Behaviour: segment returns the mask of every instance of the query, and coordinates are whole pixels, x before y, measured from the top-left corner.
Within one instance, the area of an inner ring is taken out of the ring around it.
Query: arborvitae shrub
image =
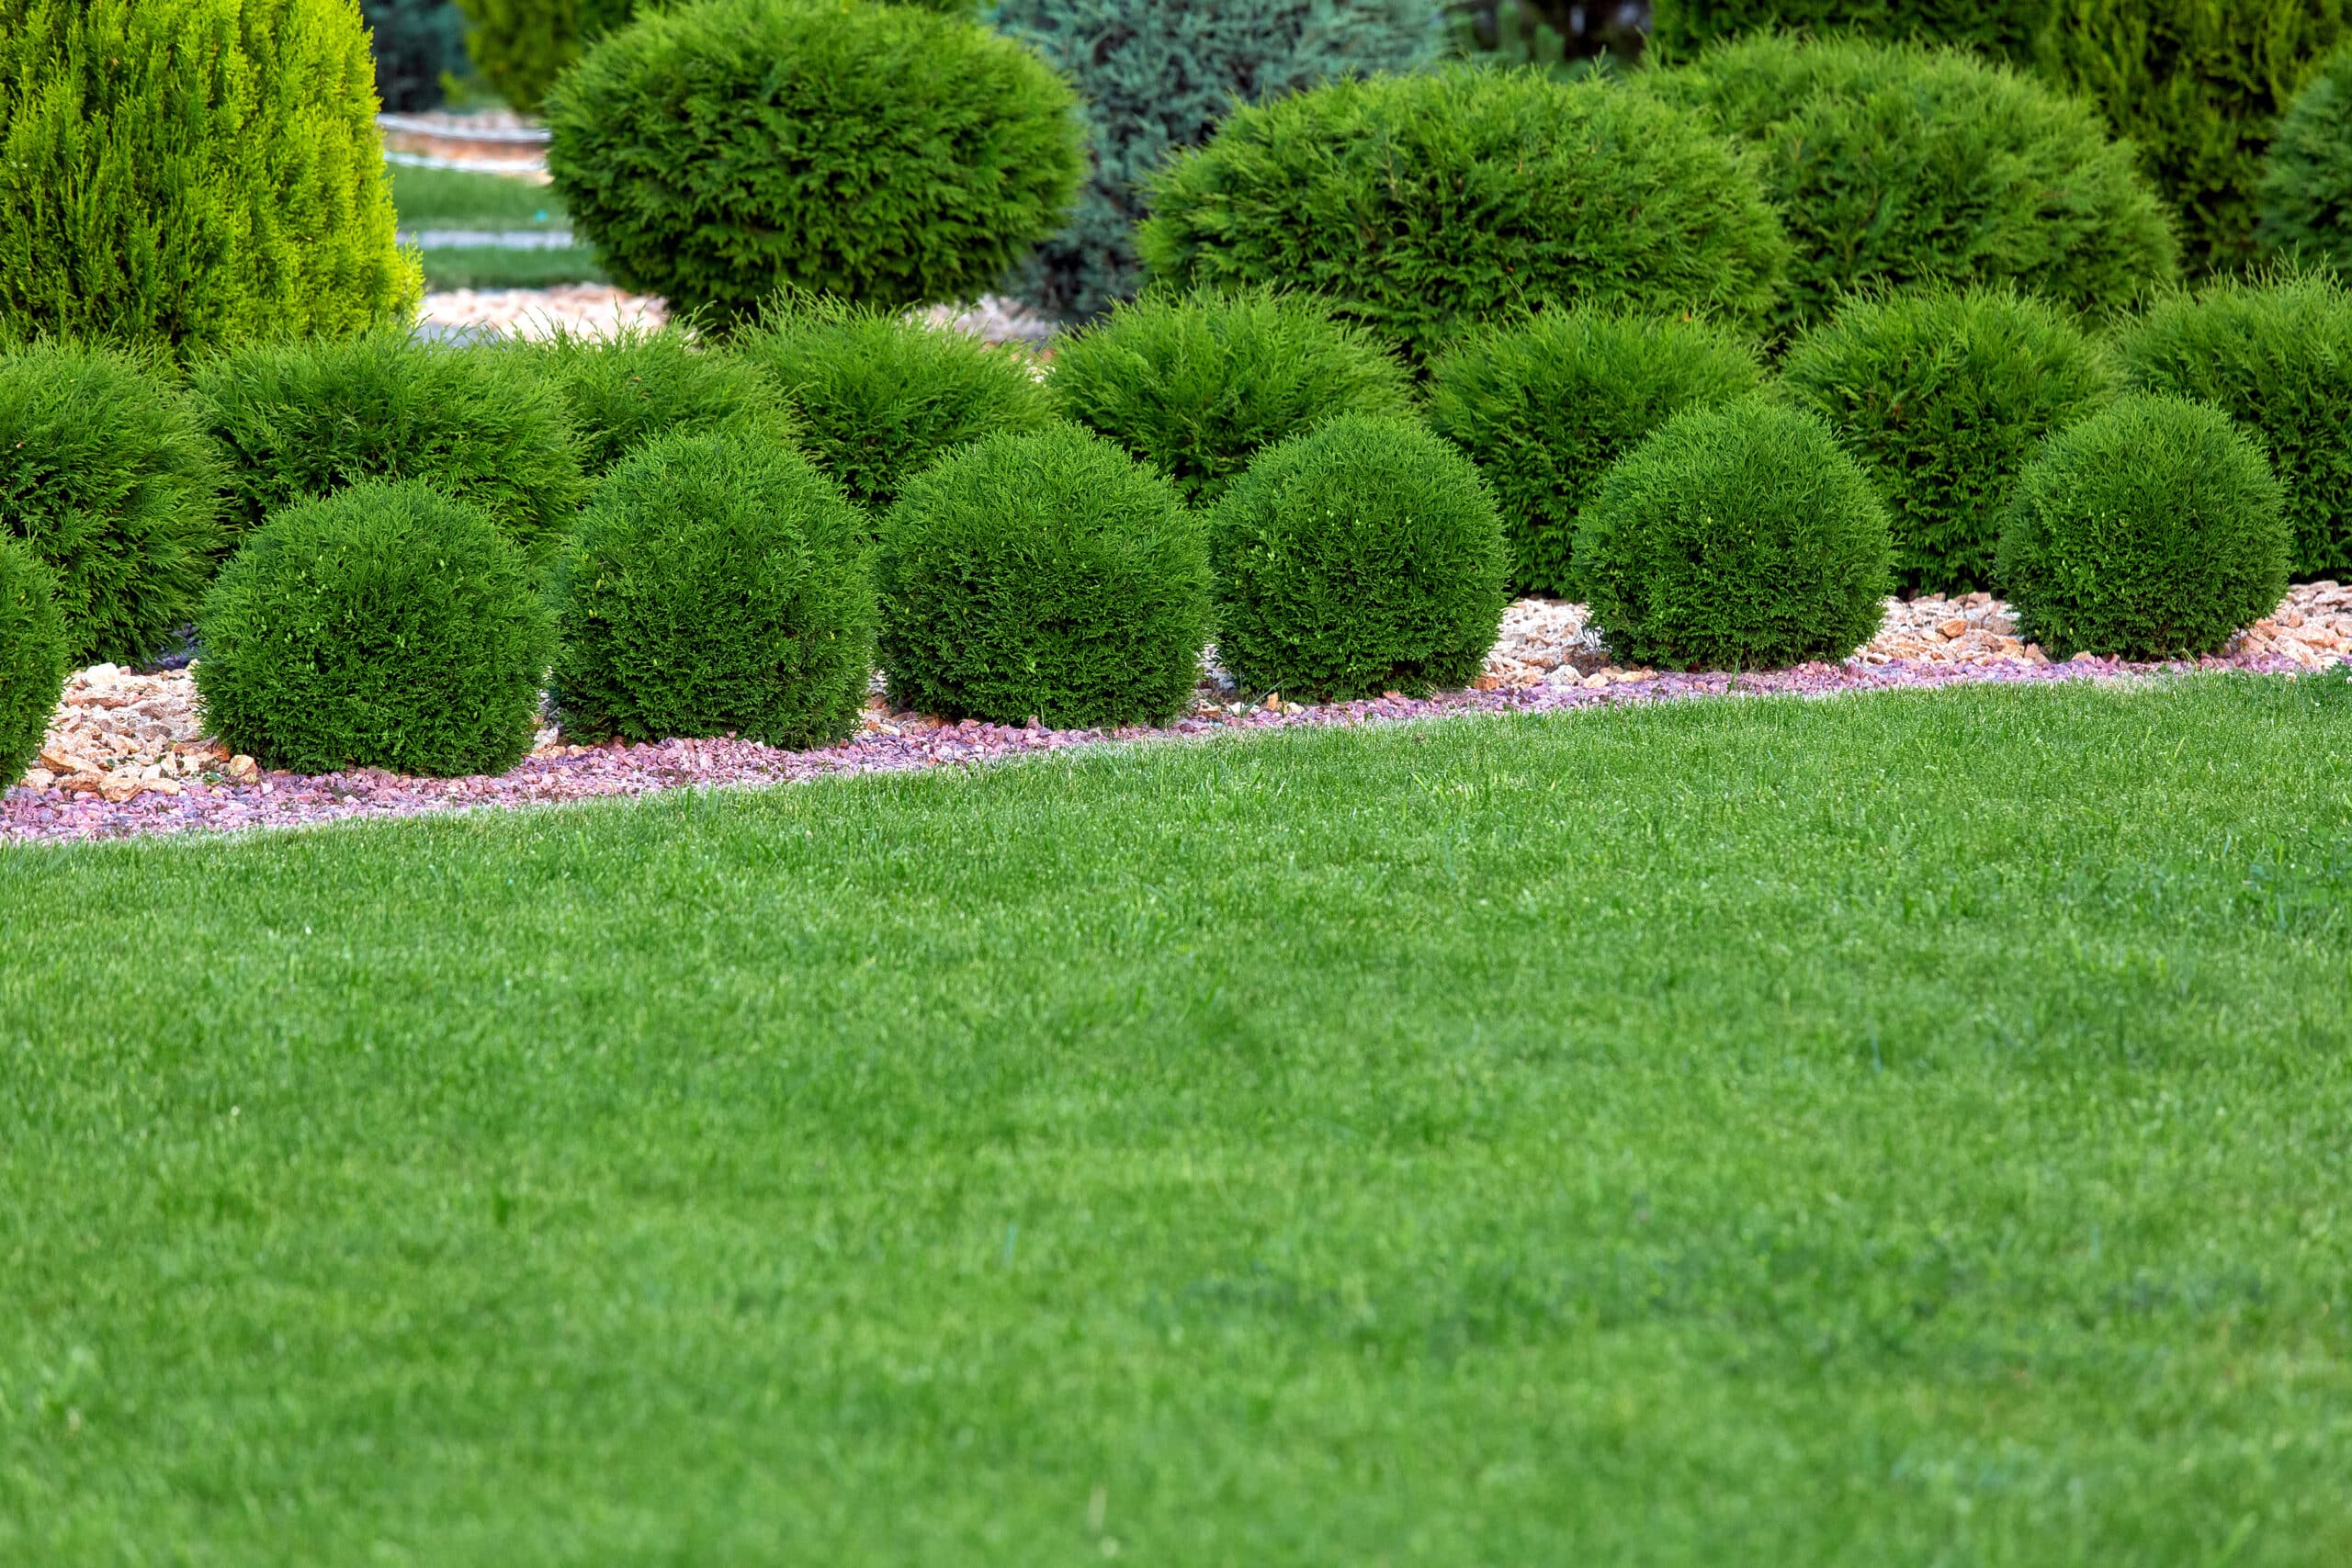
[[[557,396],[526,356],[502,349],[435,346],[379,333],[349,344],[259,347],[239,351],[197,366],[193,378],[199,412],[230,461],[230,491],[236,525],[251,528],[279,505],[322,496],[365,479],[422,479],[482,510],[537,566],[547,561],[571,525],[583,487],[577,455]]]
[[[141,664],[192,617],[222,539],[219,520],[221,468],[186,398],[136,359],[121,352],[44,344],[0,355],[0,536],[15,536],[54,572],[57,604],[67,628],[68,653],[77,663]]]
[[[676,12],[646,16],[599,41],[548,96],[549,168],[557,191],[616,284],[665,296],[675,309],[713,308],[722,319],[741,316],[786,284],[888,308],[965,299],[995,286],[1067,219],[1083,168],[1083,133],[1069,86],[1027,48],[962,17],[863,0],[705,0]]]
[[[1035,432],[1053,421],[1052,400],[1021,354],[988,345],[962,332],[825,300],[781,300],[733,341],[735,353],[767,375],[786,399],[797,423],[798,446],[842,486],[850,499],[877,517],[891,506],[906,479],[956,447],[999,432]]]
[[[1173,150],[1206,141],[1236,100],[1257,103],[1332,79],[1415,69],[1433,58],[1443,39],[1435,0],[1002,0],[992,18],[999,28],[1031,44],[1077,84],[1091,130],[1091,171],[1069,226],[1039,247],[1023,291],[1043,310],[1067,317],[1089,317],[1136,293],[1142,277],[1132,230],[1143,214],[1136,186]]]
[[[466,62],[464,15],[448,0],[360,0],[362,14],[370,32],[377,91],[386,111],[412,112],[435,108],[443,102],[442,75],[461,71]]]
[[[2018,472],[2044,437],[2110,402],[2120,389],[2112,365],[2068,315],[2047,304],[2008,292],[1938,289],[1850,301],[1829,324],[1801,337],[1783,364],[1781,386],[1828,421],[1861,463],[1891,513],[1895,583],[1905,592],[1957,593],[1990,588],[2002,524]]]
[[[1507,598],[1508,559],[1493,495],[1462,453],[1416,423],[1389,416],[1350,414],[1266,450],[1217,506],[1208,526],[1219,660],[1246,691],[1275,691],[1308,700],[1352,700],[1395,690],[1415,695],[1464,685],[1477,675],[1497,636]]]
[[[1620,660],[1684,669],[1740,670],[1846,658],[1877,632],[1890,582],[1887,514],[1860,468],[1817,415],[1758,397],[1722,407],[1687,408],[1609,472],[1581,515],[1575,561],[1594,623]]]
[[[1059,423],[1032,434],[995,434],[915,476],[885,522],[874,565],[880,611],[879,654],[894,705],[947,717],[1019,724],[1033,716],[1054,728],[1097,728],[1166,721],[1177,714],[1196,684],[1208,632],[1207,573],[1201,525],[1168,481],[1097,435]]]
[[[2151,659],[2219,652],[2233,631],[2272,612],[2286,591],[2289,536],[2278,484],[2256,443],[2218,409],[2176,398],[2132,394],[2052,437],[2022,473],[2002,536],[1998,576],[2018,616],[2020,632],[2060,660],[2079,651]]]
[[[1696,321],[1620,315],[1583,309],[1544,313],[1527,322],[1488,329],[1464,339],[1430,367],[1429,423],[1471,455],[1498,499],[1517,592],[1566,597],[1572,592],[1570,567],[1577,515],[1602,473],[1681,408],[1728,402],[1754,389],[1762,378],[1757,351],[1748,338],[1730,329]]]
[[[1689,66],[1643,76],[1652,92],[1696,108],[1754,150],[1752,161],[1784,219],[1795,251],[1780,324],[1788,329],[1826,317],[1844,290],[1935,282],[1977,284],[2007,282],[2080,310],[2120,304],[2177,276],[2177,244],[2160,199],[2134,167],[2132,148],[2111,141],[2088,106],[2013,71],[1957,51],[1839,38],[1812,42],[1768,35],[1711,50]]]
[[[1686,59],[1703,46],[1777,27],[1815,32],[1844,31],[1889,41],[1913,40],[1964,46],[1990,57],[2030,65],[2056,6],[2056,0],[1654,0],[1650,46],[1669,60]]]
[[[1156,296],[1120,307],[1101,323],[1058,343],[1048,385],[1063,414],[1097,431],[1170,477],[1192,504],[1209,505],[1240,475],[1256,451],[1340,412],[1408,414],[1412,403],[1410,375],[1380,341],[1363,329],[1333,321],[1314,298],[1252,291],[1234,296]]]
[[[548,611],[526,580],[522,555],[482,511],[419,481],[365,483],[275,513],[222,570],[203,603],[195,677],[207,727],[226,745],[271,767],[314,773],[364,765],[439,776],[502,773],[520,760],[532,743],[551,640]]]
[[[397,251],[367,39],[353,0],[8,0],[0,6],[0,338],[41,335],[193,348],[259,339],[348,335],[372,326],[406,321],[423,288],[416,262]]]
[[[464,42],[481,75],[509,106],[523,113],[537,114],[554,80],[579,59],[583,49],[615,28],[626,24],[639,9],[639,0],[456,0],[469,24]]]
[[[757,436],[726,433],[664,436],[636,451],[602,484],[558,570],[553,593],[560,646],[552,683],[564,732],[589,740],[619,735],[636,742],[730,733],[782,748],[840,740],[854,732],[873,665],[876,609],[865,544],[866,523],[831,481],[795,453]]]
[[[2339,49],[2299,94],[2279,121],[2264,160],[2256,193],[2257,242],[2265,253],[2342,270],[2352,266],[2352,49]]]
[[[794,423],[782,394],[772,380],[750,362],[699,345],[681,331],[630,328],[608,339],[558,331],[548,337],[514,344],[512,352],[532,356],[555,389],[579,445],[582,466],[590,476],[605,474],[633,448],[666,434],[736,431],[789,447],[794,442]]]
[[[1787,245],[1754,175],[1723,141],[1653,96],[1604,80],[1559,83],[1537,72],[1459,71],[1335,84],[1233,112],[1205,146],[1178,155],[1148,182],[1152,215],[1137,233],[1137,248],[1156,277],[1185,288],[1300,287],[1326,295],[1337,313],[1401,344],[1417,363],[1470,327],[1570,303],[1625,303],[1665,313],[1710,309],[1735,317],[1761,315],[1774,301]]]
[[[0,791],[15,784],[40,750],[48,724],[61,697],[69,667],[66,624],[53,599],[54,577],[43,563],[16,541],[0,535]]]

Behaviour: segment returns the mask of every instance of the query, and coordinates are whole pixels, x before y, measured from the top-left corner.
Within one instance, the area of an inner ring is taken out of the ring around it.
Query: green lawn
[[[0,854],[0,1560],[11,1563],[1044,1563],[2344,1564],[2352,1555],[2352,694],[2345,682],[2216,678],[2153,687],[1959,690],[1824,702],[1753,701],[1112,750],[1001,769],[220,840]]]
[[[511,176],[393,164],[389,168],[400,228],[405,231],[523,231],[568,228],[569,216],[552,188]],[[605,281],[593,248],[583,243],[550,250],[523,250],[478,246],[428,247],[422,254],[428,289],[537,288],[571,283]]]

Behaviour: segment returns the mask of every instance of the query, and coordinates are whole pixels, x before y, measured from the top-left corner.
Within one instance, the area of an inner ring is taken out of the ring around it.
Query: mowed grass
[[[53,1563],[1838,1563],[2328,1564],[2352,1560],[2352,697],[2343,681],[2216,680],[1749,702],[1119,750],[966,773],[205,841],[0,853],[0,1562]]]
[[[552,187],[505,175],[394,164],[388,166],[400,228],[405,231],[435,230],[503,232],[558,230],[569,227],[569,216]],[[435,246],[421,251],[427,289],[540,288],[605,280],[592,246],[577,243],[563,248],[526,250],[487,246]]]

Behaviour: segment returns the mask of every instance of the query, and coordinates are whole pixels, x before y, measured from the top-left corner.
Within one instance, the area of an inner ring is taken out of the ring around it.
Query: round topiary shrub
[[[1496,638],[1507,596],[1508,558],[1493,496],[1463,454],[1416,423],[1393,417],[1343,415],[1265,452],[1216,509],[1209,530],[1219,660],[1245,690],[1279,692],[1307,700],[1351,700],[1395,690],[1416,695],[1465,684],[1477,675]]]
[[[1103,322],[1057,343],[1048,387],[1063,414],[1102,434],[1170,477],[1190,503],[1211,505],[1246,468],[1255,451],[1342,412],[1406,414],[1413,404],[1409,372],[1365,330],[1333,321],[1313,298],[1253,291],[1233,296],[1156,296],[1118,308]]]
[[[734,353],[766,375],[784,394],[795,418],[798,445],[855,502],[877,517],[891,506],[906,479],[956,447],[993,434],[1039,431],[1053,421],[1053,401],[1024,355],[988,345],[962,332],[832,302],[805,299],[780,301],[734,339]]]
[[[1472,326],[1571,303],[1626,303],[1662,313],[1713,310],[1736,318],[1761,315],[1775,300],[1787,243],[1753,174],[1724,141],[1656,98],[1603,79],[1560,83],[1537,71],[1458,71],[1330,85],[1233,112],[1205,146],[1178,155],[1148,182],[1152,215],[1137,231],[1136,247],[1155,277],[1182,288],[1299,287],[1325,295],[1338,316],[1374,330],[1420,362]]]
[[[794,442],[795,424],[779,389],[758,367],[740,358],[707,349],[673,329],[652,332],[632,327],[609,339],[577,334],[560,329],[546,338],[517,343],[511,351],[532,357],[554,389],[577,441],[583,468],[590,476],[605,475],[637,446],[667,434],[732,431],[788,448]]]
[[[15,536],[51,570],[71,658],[77,663],[143,664],[192,616],[220,547],[220,464],[186,399],[136,359],[121,352],[43,344],[0,355],[0,536]]]
[[[198,625],[203,655],[193,667],[206,726],[222,743],[271,767],[318,773],[364,765],[438,776],[504,773],[530,749],[552,641],[547,610],[526,580],[522,556],[482,511],[419,481],[365,483],[277,512],[225,566],[205,599]]]
[[[616,284],[666,297],[675,310],[712,309],[722,321],[745,315],[783,285],[889,308],[969,299],[996,285],[1066,220],[1083,169],[1083,133],[1069,86],[1028,49],[972,21],[922,8],[845,0],[705,0],[676,11],[646,16],[599,41],[548,96],[549,169],[558,193]]]
[[[2177,275],[2177,244],[2161,201],[2136,170],[2132,147],[2109,141],[2098,116],[2085,104],[2007,69],[1955,51],[1838,38],[1814,42],[1765,35],[1711,50],[1688,67],[1644,75],[1650,91],[1703,112],[1716,126],[1754,149],[1753,162],[1785,222],[1795,250],[1778,323],[1790,330],[1827,317],[1846,291],[1927,283],[2009,283],[2081,310],[2121,304]]]
[[[2115,344],[2134,389],[2192,399],[2216,406],[2261,437],[2281,481],[2290,539],[2290,570],[2299,579],[2352,576],[2352,295],[2332,278],[2307,276],[2267,282],[2220,281],[2198,296],[2167,299],[2120,329]]]
[[[1818,415],[1758,398],[1718,408],[1687,408],[1607,473],[1580,519],[1575,559],[1593,622],[1619,660],[1679,669],[1745,670],[1846,658],[1875,634],[1883,620],[1891,548],[1886,513],[1860,468]]]
[[[1168,481],[1092,434],[1058,423],[1036,434],[991,435],[914,477],[885,522],[874,564],[881,622],[877,646],[894,705],[944,716],[1020,725],[1033,716],[1054,728],[1099,728],[1162,722],[1177,715],[1197,682],[1208,628],[1207,573],[1200,523]]]
[[[630,20],[639,7],[639,0],[456,0],[468,23],[464,45],[482,76],[507,105],[523,114],[538,114],[552,83],[579,59],[583,48]]]
[[[2352,267],[2352,49],[2339,49],[2296,96],[2280,120],[2265,157],[2256,195],[2257,242],[2264,252],[2342,271]]]
[[[2274,611],[2286,592],[2289,537],[2278,483],[2256,444],[2220,410],[2181,399],[2134,394],[2052,437],[2022,473],[2001,539],[1998,570],[2024,636],[2037,640],[2054,660],[2083,650],[2144,660],[2219,652],[2233,631]]]
[[[1729,329],[1695,321],[1631,316],[1578,309],[1546,312],[1527,322],[1487,329],[1461,341],[1430,367],[1429,423],[1469,454],[1498,495],[1516,592],[1567,598],[1577,518],[1602,472],[1684,407],[1726,403],[1754,389],[1762,378],[1757,351],[1748,338]]]
[[[634,741],[732,734],[771,745],[798,748],[842,739],[854,731],[873,665],[876,607],[865,547],[865,521],[805,458],[767,440],[725,433],[662,436],[625,460],[600,489],[558,570],[552,593],[560,644],[553,682],[559,717],[566,734],[596,741],[616,734]]]
[[[247,348],[198,365],[192,378],[200,417],[229,459],[232,524],[249,529],[279,506],[324,496],[359,480],[422,479],[479,508],[515,543],[535,570],[550,557],[571,526],[583,486],[572,437],[554,392],[526,356],[501,349],[424,345],[394,334],[374,334],[350,343]]]
[[[14,0],[0,10],[0,339],[42,335],[193,349],[254,340],[348,335],[372,326],[406,322],[423,289],[418,265],[396,247],[367,35],[351,0]]]
[[[1891,513],[1895,582],[1905,592],[1955,594],[1990,588],[2002,524],[2018,472],[2043,437],[2107,404],[2119,392],[2117,371],[2068,315],[2049,305],[2008,291],[1932,289],[1850,301],[1829,324],[1801,337],[1783,363],[1781,385],[1797,401],[1824,416],[1862,464]]]
[[[54,579],[49,569],[20,544],[0,536],[0,791],[15,784],[39,752],[50,720],[61,697],[69,669],[67,627],[53,600]]]

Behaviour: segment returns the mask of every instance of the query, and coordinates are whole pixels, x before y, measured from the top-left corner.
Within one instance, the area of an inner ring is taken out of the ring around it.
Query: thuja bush
[[[1062,414],[1098,431],[1169,476],[1192,504],[1212,504],[1261,448],[1340,412],[1406,414],[1412,407],[1411,376],[1379,340],[1363,329],[1334,321],[1313,297],[1252,291],[1232,296],[1153,296],[1118,308],[1098,325],[1058,342],[1048,386]]]
[[[1670,106],[1607,80],[1559,83],[1535,71],[1461,71],[1338,83],[1235,111],[1205,146],[1180,154],[1148,183],[1152,214],[1137,232],[1137,247],[1155,277],[1184,288],[1301,287],[1327,296],[1336,314],[1397,342],[1417,364],[1469,327],[1569,303],[1632,303],[1664,313],[1710,310],[1734,318],[1759,316],[1774,302],[1787,245],[1754,175],[1726,143]]]
[[[14,536],[52,570],[70,656],[77,662],[142,663],[192,616],[220,548],[220,463],[186,398],[141,360],[125,352],[43,343],[0,355],[0,536]]]
[[[537,114],[554,81],[579,59],[585,47],[630,19],[639,8],[639,0],[456,0],[468,22],[464,43],[481,74],[509,106],[526,114]]]
[[[439,776],[503,773],[530,747],[551,644],[548,613],[526,579],[522,555],[482,511],[419,481],[369,482],[279,511],[246,541],[207,592],[198,624],[203,656],[193,668],[207,728],[226,745],[271,767],[314,773],[363,765]]]
[[[344,335],[408,319],[422,290],[418,265],[397,249],[367,37],[353,0],[0,0],[0,338],[42,335],[190,349],[258,339]]]
[[[2274,611],[2287,589],[2289,540],[2278,483],[2256,442],[2219,409],[2177,398],[2132,394],[2052,437],[2022,473],[2000,541],[1999,577],[2018,616],[2020,634],[2038,641],[2053,659],[2081,652],[2149,659],[2219,652],[2233,631]]]
[[[1936,289],[1854,299],[1828,324],[1800,338],[1783,363],[1781,387],[1827,420],[1861,463],[1890,511],[1896,584],[1907,592],[1957,593],[1991,588],[2001,527],[2018,470],[2044,437],[2110,402],[2120,389],[2114,366],[2067,312],[2010,291]]]
[[[2342,270],[2352,266],[2352,49],[2339,49],[2296,96],[2279,121],[2264,160],[2256,196],[2258,244],[2267,253]]]
[[[1430,367],[1428,407],[1430,424],[1468,452],[1497,494],[1510,557],[1512,583],[1519,592],[1566,597],[1572,592],[1571,561],[1577,517],[1601,474],[1683,407],[1725,403],[1755,389],[1762,377],[1754,343],[1734,329],[1697,321],[1627,315],[1578,308],[1544,313],[1528,321],[1486,329],[1461,341]]]
[[[552,683],[564,732],[592,741],[616,735],[636,741],[728,734],[786,748],[841,740],[854,730],[873,665],[876,607],[865,547],[865,523],[835,485],[797,455],[759,436],[722,433],[662,436],[628,457],[600,488],[557,572],[552,591],[560,646]]]
[[[509,351],[532,357],[557,393],[578,444],[582,466],[590,476],[605,475],[633,448],[662,435],[731,431],[788,447],[793,443],[794,423],[780,389],[757,367],[739,357],[713,351],[675,330],[650,331],[631,327],[608,339],[563,332],[513,345]]]
[[[1596,626],[1620,660],[1680,669],[1770,669],[1815,659],[1844,659],[1876,633],[1890,584],[1888,517],[1861,469],[1818,415],[1758,397],[1724,406],[1687,408],[1610,471],[1580,517],[1575,566]]]
[[[1395,690],[1416,695],[1465,684],[1477,675],[1498,631],[1509,581],[1502,527],[1491,493],[1462,453],[1416,423],[1390,416],[1343,415],[1264,452],[1215,510],[1208,528],[1219,660],[1246,691],[1275,691],[1310,700],[1351,700]]]
[[[675,309],[711,308],[723,321],[746,314],[780,286],[797,286],[887,308],[969,299],[996,285],[1065,221],[1083,168],[1082,131],[1069,86],[1030,50],[970,20],[922,8],[845,0],[705,0],[680,10],[646,16],[599,41],[548,96],[549,168],[557,192],[616,284],[665,296]]]
[[[0,791],[15,784],[39,752],[50,719],[62,694],[69,666],[67,627],[53,598],[54,578],[44,563],[16,541],[0,536]]]
[[[1684,59],[1705,45],[1777,28],[1815,32],[1843,31],[1887,40],[1916,40],[1964,46],[1990,57],[2030,65],[2057,7],[2057,0],[1654,0],[1650,46],[1668,59]]]
[[[1099,436],[1062,423],[1031,434],[993,434],[916,476],[886,519],[874,561],[880,615],[878,651],[894,705],[947,717],[1080,728],[1162,722],[1175,716],[1196,683],[1208,631],[1207,572],[1200,522],[1167,480]]]

